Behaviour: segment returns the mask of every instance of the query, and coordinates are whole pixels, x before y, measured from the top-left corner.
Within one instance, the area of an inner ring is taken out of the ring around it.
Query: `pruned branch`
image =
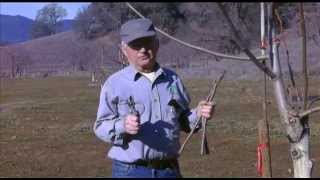
[[[206,101],[209,102],[213,100],[215,96],[217,88],[219,84],[223,78],[225,73],[225,71],[219,76],[218,80],[215,80],[207,98]],[[197,119],[194,126],[193,127],[189,133],[187,137],[183,143],[180,148],[179,153],[180,154],[182,153],[186,144],[189,140],[193,134],[195,130],[200,122],[200,120],[201,122],[203,118],[202,116],[198,118]]]
[[[201,116],[202,128],[203,128],[201,142],[200,155],[209,154],[209,150],[206,135],[207,120],[209,119],[202,117]],[[225,72],[226,71],[224,71],[217,80],[214,81],[213,89],[211,89],[211,93],[210,91],[208,98],[207,96],[207,102],[213,101],[214,96],[215,98],[216,90],[218,86],[222,80],[224,76]]]

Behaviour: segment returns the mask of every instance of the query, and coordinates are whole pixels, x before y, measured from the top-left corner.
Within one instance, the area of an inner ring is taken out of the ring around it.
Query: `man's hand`
[[[133,135],[138,133],[139,127],[140,127],[139,118],[138,116],[132,114],[128,114],[130,115],[127,115],[125,119],[125,123],[124,125],[126,133]]]
[[[197,107],[197,115],[198,117],[202,116],[207,119],[210,119],[214,114],[215,107],[215,103],[209,102],[207,102],[203,100],[204,101],[200,101]]]

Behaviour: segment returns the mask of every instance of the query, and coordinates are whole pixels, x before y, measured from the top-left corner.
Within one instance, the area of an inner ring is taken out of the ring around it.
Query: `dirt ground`
[[[67,79],[63,78],[51,78],[42,80],[27,80],[1,81],[0,130],[0,177],[111,177],[111,162],[106,156],[109,146],[95,137],[92,131],[98,100],[99,88],[87,88],[88,79],[78,78]],[[224,91],[220,91],[218,100],[219,106],[217,110],[216,119],[208,124],[208,140],[211,153],[205,156],[200,156],[200,134],[194,135],[185,149],[180,159],[181,170],[184,177],[257,177],[256,166],[256,152],[257,144],[256,117],[261,114],[259,100],[255,101],[256,91],[253,83],[243,84],[241,88],[233,88],[234,82],[224,84]],[[289,143],[278,127],[278,116],[275,112],[270,114],[271,128],[271,149],[272,173],[273,177],[292,177],[292,162],[289,153]],[[310,154],[315,163],[312,177],[320,177],[320,170],[319,166],[320,158],[319,121],[315,121],[319,115],[313,117],[314,121],[311,121]],[[186,83],[194,102],[206,95],[207,89],[201,90],[197,89],[200,85],[209,84],[209,80],[198,84],[192,81]],[[240,92],[244,93],[245,99],[238,97]],[[187,136],[182,133],[181,142]],[[247,113],[249,108],[251,113]]]
[[[57,141],[53,142],[43,141],[28,143],[15,143],[13,138],[7,143],[1,142],[1,162],[0,167],[1,171],[0,176],[3,177],[109,177],[111,173],[111,161],[105,157],[107,146],[99,141],[94,136],[80,143],[74,143],[62,144]],[[214,134],[210,134],[215,138],[209,138],[209,144],[211,148],[211,153],[205,156],[200,156],[199,151],[199,145],[194,142],[190,144],[185,150],[180,159],[181,170],[184,177],[257,177],[256,166],[256,141],[252,140],[247,140],[236,137],[219,137]],[[272,173],[273,177],[292,177],[291,161],[288,152],[288,143],[284,140],[271,140],[272,154]],[[311,156],[316,162],[320,162],[320,143],[313,144],[311,150]],[[316,163],[315,165],[313,177],[320,177],[320,170]],[[192,139],[195,141],[197,136]],[[191,144],[195,147],[190,148]],[[212,147],[215,147],[213,152]]]

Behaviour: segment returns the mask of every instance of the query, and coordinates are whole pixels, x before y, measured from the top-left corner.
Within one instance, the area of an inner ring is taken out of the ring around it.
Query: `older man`
[[[108,77],[101,90],[100,99],[96,121],[94,125],[94,132],[99,139],[112,144],[108,157],[112,159],[112,177],[181,177],[178,161],[180,144],[179,141],[180,131],[189,129],[195,126],[196,119],[201,116],[210,119],[213,114],[214,108],[213,104],[205,101],[200,101],[197,108],[189,109],[190,98],[181,80],[176,73],[168,69],[161,67],[156,61],[156,57],[159,46],[159,43],[153,23],[148,19],[134,19],[123,24],[120,31],[121,41],[121,50],[129,62],[128,66]]]

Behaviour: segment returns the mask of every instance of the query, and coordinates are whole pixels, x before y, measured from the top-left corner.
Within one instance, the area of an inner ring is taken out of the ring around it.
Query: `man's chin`
[[[144,65],[151,64],[152,64],[152,60],[148,58],[144,59],[142,59],[141,58],[140,63]]]
[[[155,64],[156,63],[153,63],[149,61],[145,63],[142,63],[140,64],[143,69],[148,69],[152,70]]]
[[[149,58],[143,58],[145,59],[140,59],[141,62],[150,62],[152,60]]]

